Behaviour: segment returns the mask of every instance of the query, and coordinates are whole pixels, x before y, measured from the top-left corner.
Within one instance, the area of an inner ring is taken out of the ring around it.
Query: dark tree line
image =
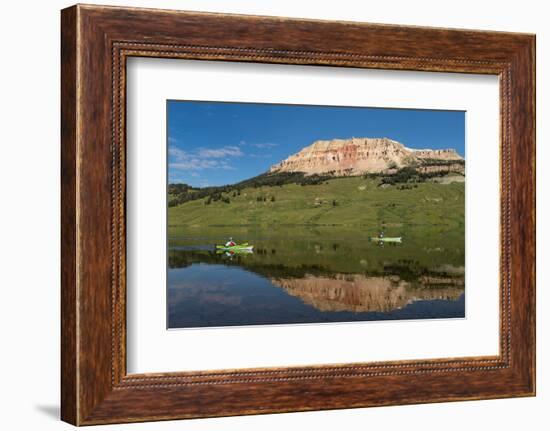
[[[321,175],[306,175],[300,172],[265,173],[232,185],[215,186],[196,188],[186,184],[168,184],[169,200],[168,204],[171,208],[189,201],[204,199],[206,204],[219,201],[230,203],[230,194],[234,199],[241,195],[241,190],[246,188],[279,187],[289,184],[295,184],[303,186],[310,185],[319,185],[325,183],[336,176],[337,171],[331,171]],[[446,171],[428,172],[419,172],[415,166],[399,168],[395,173],[367,173],[362,177],[380,180],[379,185],[391,185],[423,182],[435,177],[441,177],[447,175]],[[439,166],[464,165],[464,160],[435,160],[427,159],[422,161],[421,166]],[[275,197],[271,196],[270,200],[275,203]],[[257,198],[258,200],[264,201],[268,198]]]
[[[443,177],[449,174],[449,171],[442,170],[431,172],[419,172],[416,167],[404,167],[391,174],[366,174],[364,178],[379,178],[380,180],[379,186],[386,184],[389,185],[396,185],[401,184],[400,189],[410,189],[415,187],[413,186],[404,186],[405,184],[414,183],[421,183],[437,177]],[[438,164],[437,166],[453,164],[451,163],[444,163],[442,164]]]
[[[287,184],[310,185],[319,185],[334,177],[329,173],[326,175],[306,175],[300,172],[288,172],[286,173],[263,174],[232,185],[214,186],[200,188],[196,188],[189,185],[181,183],[168,185],[169,201],[168,203],[169,207],[177,206],[189,201],[198,200],[206,198],[205,204],[209,204],[212,202],[221,201],[226,203],[230,203],[229,194],[234,198],[241,195],[241,191],[245,188],[253,188],[282,186]],[[271,202],[275,202],[275,196],[270,197]]]

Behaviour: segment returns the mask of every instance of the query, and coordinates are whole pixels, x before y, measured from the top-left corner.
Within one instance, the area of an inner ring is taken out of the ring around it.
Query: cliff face
[[[441,150],[413,150],[396,141],[386,138],[352,138],[350,139],[338,139],[327,141],[317,141],[279,163],[271,167],[269,173],[284,172],[303,172],[308,175],[319,174],[331,174],[338,176],[358,175],[366,173],[383,173],[392,167],[402,167],[421,164],[428,160],[433,167],[436,160],[447,162],[455,160],[460,161],[464,160],[453,149]]]
[[[417,158],[423,159],[442,160],[448,161],[455,160],[463,160],[454,149],[444,149],[442,150],[412,150]]]

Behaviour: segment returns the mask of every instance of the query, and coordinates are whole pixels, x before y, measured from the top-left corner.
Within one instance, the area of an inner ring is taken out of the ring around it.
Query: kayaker
[[[232,239],[232,237],[230,237],[228,242],[224,245],[227,247],[231,247],[236,246],[236,244]]]

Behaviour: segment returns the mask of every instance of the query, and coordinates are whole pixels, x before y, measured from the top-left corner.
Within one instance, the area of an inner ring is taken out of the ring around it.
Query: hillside
[[[323,180],[319,183],[303,185],[292,183],[275,186],[263,186],[236,188],[226,187],[224,191],[218,193],[216,201],[209,195],[170,207],[168,211],[169,233],[174,234],[182,229],[230,226],[259,226],[266,227],[280,225],[339,226],[450,226],[463,228],[465,188],[464,182],[449,182],[445,176],[442,182],[424,182],[401,184],[382,184],[379,178],[351,177],[343,177]]]

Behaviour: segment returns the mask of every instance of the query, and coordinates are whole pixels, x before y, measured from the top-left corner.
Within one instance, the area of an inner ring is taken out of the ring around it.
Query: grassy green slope
[[[169,232],[175,232],[182,228],[203,228],[209,226],[235,226],[318,225],[358,226],[363,225],[410,226],[433,226],[464,227],[464,209],[465,187],[464,183],[439,184],[427,182],[417,184],[416,188],[401,190],[395,186],[380,188],[377,180],[358,177],[332,179],[320,185],[305,185],[287,184],[282,186],[246,188],[236,197],[231,192],[223,195],[229,197],[231,202],[213,201],[208,205],[205,204],[206,199],[195,200],[170,208],[168,214]],[[259,197],[266,197],[265,201],[258,201]]]

